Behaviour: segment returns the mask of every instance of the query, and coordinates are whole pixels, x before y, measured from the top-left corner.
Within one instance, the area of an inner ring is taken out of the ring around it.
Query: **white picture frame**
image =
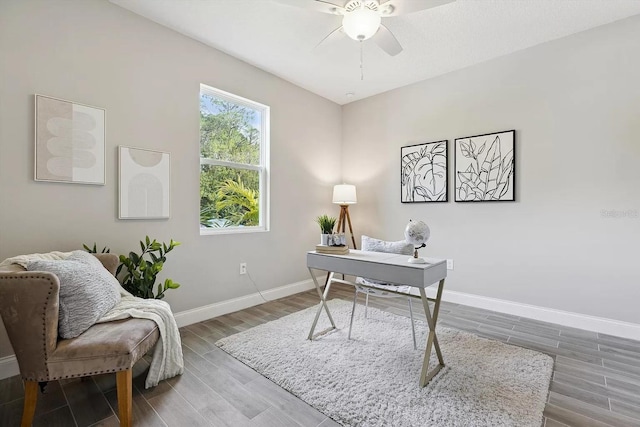
[[[34,139],[35,150],[34,161],[34,180],[67,183],[99,185],[105,185],[106,178],[105,165],[105,128],[106,109],[73,102],[39,94],[35,94]]]
[[[170,198],[171,176],[170,153],[146,149],[123,146],[118,146],[119,177],[119,219],[170,219]]]

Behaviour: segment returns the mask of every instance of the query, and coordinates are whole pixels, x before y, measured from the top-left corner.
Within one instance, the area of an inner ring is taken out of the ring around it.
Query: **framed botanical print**
[[[455,139],[455,202],[511,201],[515,201],[515,130],[506,131]]]
[[[444,202],[448,202],[448,140],[423,143],[401,147],[401,203]]]

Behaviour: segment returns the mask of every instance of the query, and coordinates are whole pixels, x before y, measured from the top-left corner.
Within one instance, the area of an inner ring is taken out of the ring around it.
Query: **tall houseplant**
[[[122,280],[122,286],[133,295],[142,298],[148,298],[163,299],[165,291],[169,289],[176,289],[181,285],[167,278],[163,283],[159,283],[154,296],[154,289],[157,275],[161,271],[166,260],[166,254],[181,244],[171,239],[168,246],[163,242],[162,244],[146,236],[145,242],[140,240],[141,254],[130,252],[128,256],[120,255],[119,259],[121,263],[117,268],[116,275],[120,273],[123,267],[126,267],[126,273]]]

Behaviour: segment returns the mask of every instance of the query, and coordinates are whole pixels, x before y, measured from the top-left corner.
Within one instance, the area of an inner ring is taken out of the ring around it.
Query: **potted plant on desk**
[[[320,245],[328,245],[328,238],[330,234],[332,234],[335,225],[337,220],[335,217],[330,217],[325,214],[317,217],[316,221],[319,225],[321,229],[321,238]]]

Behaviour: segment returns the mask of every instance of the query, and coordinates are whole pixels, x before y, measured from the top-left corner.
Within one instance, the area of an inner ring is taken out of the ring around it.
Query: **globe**
[[[430,229],[427,224],[422,221],[414,221],[410,220],[405,229],[404,235],[407,242],[412,244],[415,248],[413,257],[408,260],[411,263],[427,263],[424,259],[418,257],[418,249],[424,247],[430,236]]]

